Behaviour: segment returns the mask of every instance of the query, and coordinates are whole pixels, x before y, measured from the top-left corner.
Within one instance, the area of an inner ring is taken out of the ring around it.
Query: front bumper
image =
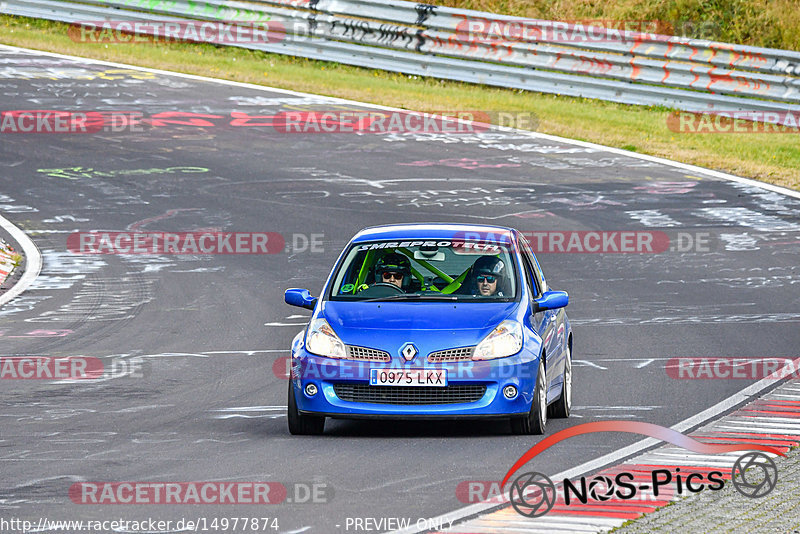
[[[302,347],[295,350],[292,360],[292,380],[298,409],[302,414],[321,415],[339,418],[382,418],[423,419],[503,417],[529,414],[538,367],[538,355],[531,354],[525,348],[516,355],[495,360],[416,365],[407,365],[326,358],[310,354]],[[447,369],[448,387],[467,389],[473,393],[474,400],[467,402],[451,402],[459,396],[434,387],[369,386],[370,368],[388,369]],[[346,400],[336,393],[338,388],[340,392],[358,389],[365,396],[371,398],[369,402]],[[402,388],[401,392],[395,395],[389,401],[381,400],[388,388]],[[503,388],[512,384],[517,390],[516,396],[510,399],[504,397]],[[318,391],[311,397],[304,390],[308,384],[314,384]],[[476,388],[461,388],[461,386],[477,386],[485,388],[482,395],[474,395]],[[429,402],[429,397],[440,397]]]

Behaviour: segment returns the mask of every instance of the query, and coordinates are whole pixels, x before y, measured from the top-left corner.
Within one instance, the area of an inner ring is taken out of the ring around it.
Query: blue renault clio
[[[291,374],[288,391],[288,424],[291,434],[322,434],[326,418],[395,418],[399,419],[506,418],[516,434],[543,434],[549,417],[569,417],[571,405],[573,335],[564,309],[568,303],[567,292],[550,290],[530,245],[519,231],[502,227],[456,224],[405,224],[367,228],[358,233],[344,249],[331,272],[319,297],[313,297],[307,289],[286,289],[285,302],[314,311],[308,325],[291,343]]]

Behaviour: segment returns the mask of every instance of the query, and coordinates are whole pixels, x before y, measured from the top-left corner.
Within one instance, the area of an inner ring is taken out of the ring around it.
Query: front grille
[[[370,348],[347,345],[347,355],[349,359],[364,361],[389,362],[391,358],[388,352]]]
[[[486,385],[451,385],[444,387],[414,387],[392,386],[372,386],[365,384],[338,383],[333,385],[336,394],[342,401],[384,404],[409,405],[471,403],[479,400],[485,395]]]
[[[471,360],[474,347],[463,347],[461,348],[457,348],[434,352],[430,353],[427,358],[428,362],[435,363],[461,361]]]

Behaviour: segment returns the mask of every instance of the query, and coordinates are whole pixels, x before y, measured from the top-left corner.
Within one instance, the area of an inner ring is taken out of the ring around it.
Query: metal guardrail
[[[800,111],[800,53],[795,52],[609,29],[586,28],[575,24],[523,19],[487,13],[390,0],[255,0],[248,2],[228,0],[10,0],[2,9],[3,13],[76,23],[110,21],[141,21],[158,22],[221,21],[235,25],[246,34],[252,22],[266,23],[271,31],[269,42],[231,42],[234,46],[419,75],[572,96],[595,98],[628,104],[659,105],[690,111]],[[145,28],[140,33],[153,33]]]

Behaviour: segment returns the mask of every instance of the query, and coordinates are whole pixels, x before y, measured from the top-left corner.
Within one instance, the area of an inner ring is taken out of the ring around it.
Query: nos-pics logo
[[[706,489],[717,491],[724,488],[725,478],[722,471],[693,470],[685,468],[676,467],[671,470],[664,468],[650,470],[650,477],[646,479],[626,471],[618,472],[612,476],[601,474],[589,479],[582,477],[576,481],[565,478],[558,486],[545,474],[538,472],[527,472],[515,478],[509,490],[509,497],[512,507],[521,515],[532,518],[546,515],[560,500],[565,506],[588,503],[590,499],[598,503],[616,499],[625,501],[635,499],[658,500],[659,495],[670,497],[687,493],[697,493]],[[611,431],[636,433],[656,438],[701,454],[715,454],[739,451],[748,451],[737,459],[730,472],[730,479],[737,491],[750,498],[760,498],[770,493],[777,485],[777,466],[766,453],[783,456],[781,452],[771,447],[757,444],[723,445],[702,443],[673,430],[649,423],[625,421],[602,421],[579,425],[566,429],[547,438],[526,452],[511,468],[501,483],[502,488],[517,470],[535,456],[556,443],[573,436],[590,433]]]

